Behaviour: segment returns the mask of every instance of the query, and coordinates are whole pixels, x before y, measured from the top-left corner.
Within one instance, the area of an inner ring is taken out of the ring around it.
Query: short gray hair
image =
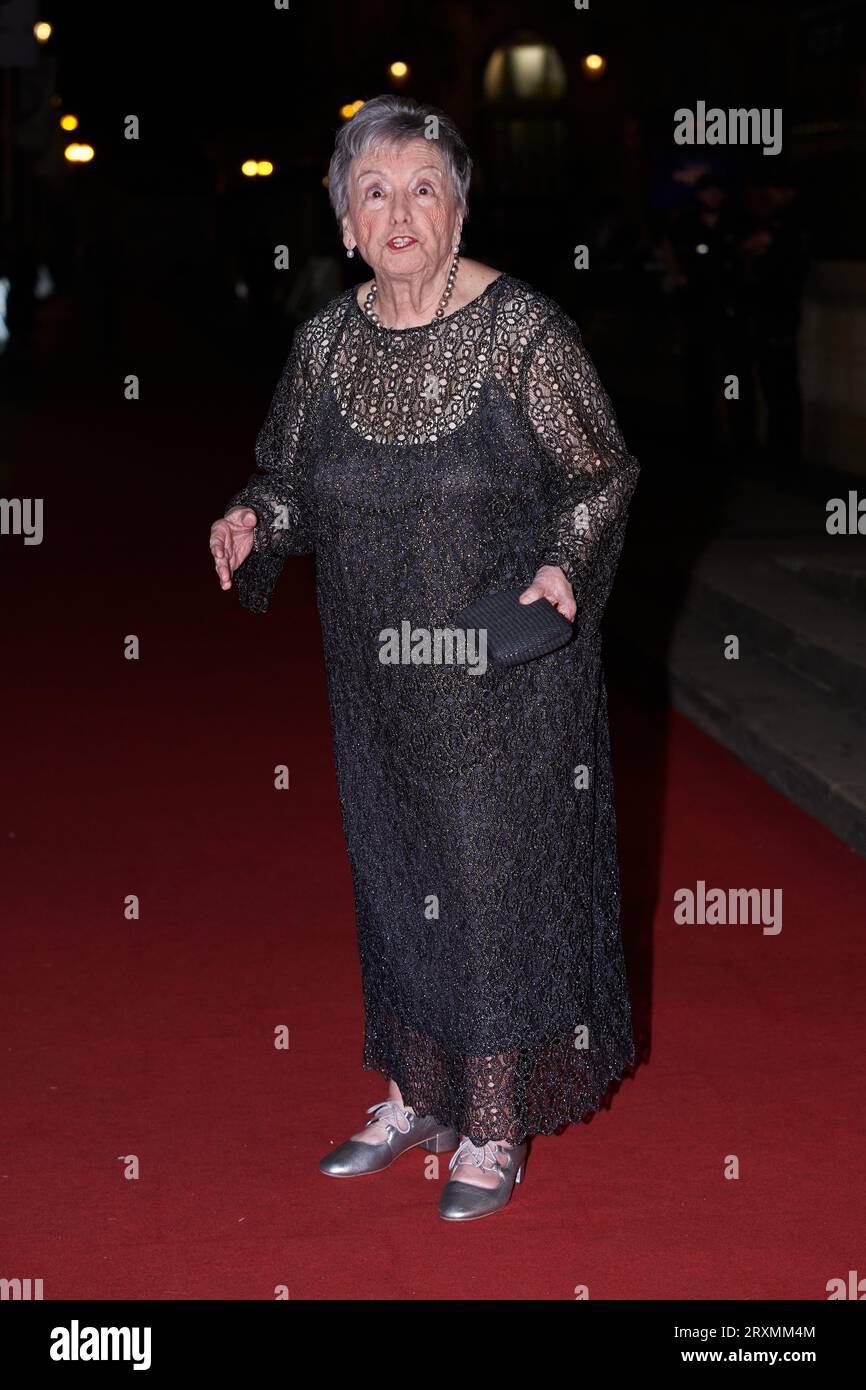
[[[453,120],[438,108],[397,94],[384,94],[365,102],[338,132],[328,174],[328,195],[337,220],[341,224],[349,209],[349,170],[354,159],[387,145],[402,146],[417,138],[435,139],[458,206],[465,217],[467,210],[467,197],[473,163],[467,147]]]

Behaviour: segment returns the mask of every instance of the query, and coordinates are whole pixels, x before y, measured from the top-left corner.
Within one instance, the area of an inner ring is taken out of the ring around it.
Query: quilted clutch
[[[487,657],[492,664],[502,666],[516,665],[550,653],[569,641],[573,633],[572,625],[544,598],[525,604],[518,603],[519,596],[529,585],[525,584],[486,595],[465,607],[452,623],[456,629],[487,629]]]

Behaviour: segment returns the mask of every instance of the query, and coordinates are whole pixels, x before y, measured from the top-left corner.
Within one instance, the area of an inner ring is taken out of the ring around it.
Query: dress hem
[[[535,1137],[548,1137],[567,1125],[580,1124],[585,1116],[596,1114],[601,1110],[613,1084],[618,1084],[627,1078],[633,1079],[639,1064],[636,1050],[632,1050],[630,1059],[608,1073],[603,1090],[599,1091],[595,1100],[582,1102],[579,1107],[569,1107],[566,1113],[554,1121],[549,1121],[541,1128],[528,1131],[517,1138],[503,1141],[515,1145]],[[388,1064],[381,1065],[371,1060],[362,1060],[362,1070],[367,1071],[377,1071],[387,1080],[394,1080],[399,1088],[405,1106],[415,1109],[411,1096],[411,1088],[408,1083],[405,1090],[398,1076],[389,1076],[389,1070],[396,1070]],[[463,1138],[464,1132],[459,1127],[453,1112],[449,1114],[437,1114],[436,1118],[444,1125],[451,1125]],[[479,1146],[501,1137],[499,1136],[477,1136],[469,1132],[466,1137]],[[414,1112],[421,1118],[434,1113],[427,1109]]]

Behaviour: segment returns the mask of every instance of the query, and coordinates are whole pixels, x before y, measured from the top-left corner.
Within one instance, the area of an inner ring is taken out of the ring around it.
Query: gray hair
[[[328,195],[337,220],[341,224],[349,209],[349,170],[354,159],[387,145],[402,146],[417,138],[435,139],[459,209],[465,217],[467,210],[467,197],[473,161],[466,145],[453,120],[437,107],[421,104],[414,99],[394,94],[384,94],[365,102],[354,116],[347,120],[338,132],[328,174]]]

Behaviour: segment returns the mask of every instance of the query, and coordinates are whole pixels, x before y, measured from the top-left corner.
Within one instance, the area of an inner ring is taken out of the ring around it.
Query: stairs
[[[675,554],[669,555],[663,568],[654,566],[658,587],[646,583],[647,565],[641,565],[642,586],[629,585],[617,608],[617,644],[625,641],[657,670],[664,669],[671,702],[761,776],[866,857],[866,536],[827,536],[823,502],[807,502],[749,483],[741,484],[726,505],[718,531],[685,570],[677,570]],[[725,659],[725,638],[739,638],[739,659]]]

